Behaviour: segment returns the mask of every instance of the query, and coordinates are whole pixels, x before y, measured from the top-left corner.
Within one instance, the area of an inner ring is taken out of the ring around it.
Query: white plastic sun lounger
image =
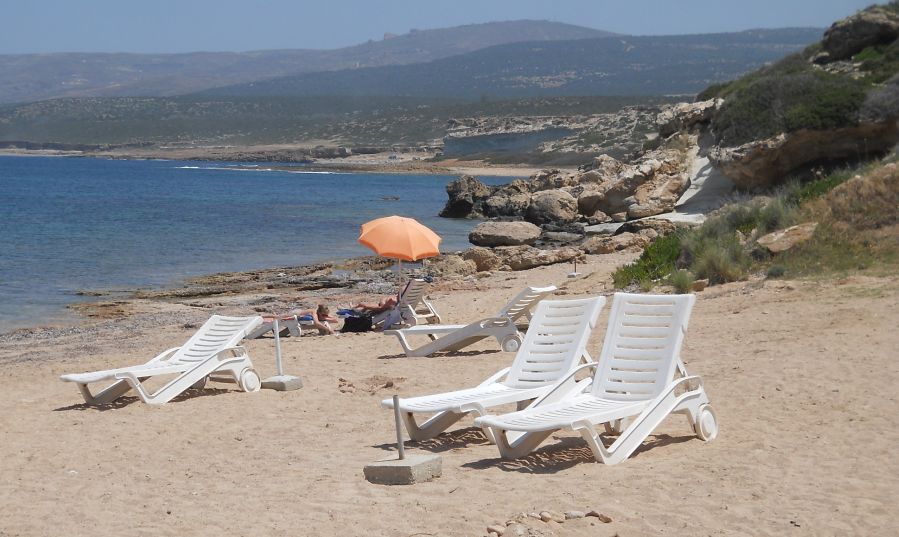
[[[96,372],[62,375],[60,380],[77,383],[86,403],[93,405],[108,404],[133,389],[143,402],[150,404],[164,404],[189,388],[202,386],[210,374],[224,374],[232,377],[245,392],[258,391],[261,384],[260,377],[256,372],[245,349],[237,345],[244,337],[262,322],[262,317],[232,317],[213,315],[183,346],[166,350],[145,364]],[[153,393],[148,392],[143,383],[146,379],[156,376],[177,374],[177,376]],[[114,381],[94,396],[88,388],[89,383]]]
[[[403,324],[413,326],[424,323],[439,324],[441,319],[436,309],[424,296],[429,284],[424,279],[412,278],[407,284],[399,296],[397,304],[394,308],[374,315],[372,319],[373,326],[378,327],[382,330],[388,329],[395,325]]]
[[[292,315],[282,317],[278,319],[279,329],[279,335],[283,337],[289,335],[293,337],[299,337],[302,333],[302,329],[299,321],[296,315]],[[274,319],[271,317],[263,317],[263,322],[256,328],[247,334],[246,339],[256,339],[270,332],[274,332]]]
[[[520,318],[530,319],[534,306],[556,290],[555,285],[541,288],[527,287],[500,310],[496,316],[483,319],[467,325],[418,325],[408,328],[386,331],[397,337],[407,356],[414,357],[428,356],[439,351],[457,351],[485,338],[494,337],[505,352],[516,352],[520,346],[523,338],[516,325]],[[428,336],[434,340],[415,349],[411,345],[408,338],[414,336]]]
[[[576,367],[581,360],[590,361],[586,348],[589,337],[605,301],[603,297],[566,300],[544,300],[539,302],[522,344],[511,366],[498,372],[474,388],[426,396],[400,399],[399,406],[407,431],[413,440],[423,440],[432,438],[445,430],[468,413],[484,415],[487,408],[509,403],[519,403],[539,397]],[[416,422],[413,413],[434,414],[420,426]],[[393,399],[386,399],[380,404],[387,408],[393,408]],[[485,433],[492,442],[491,432],[485,428]]]
[[[695,299],[694,295],[638,295],[617,293],[614,298],[607,333],[594,377],[580,381],[572,387],[570,383],[576,371],[547,393],[522,410],[498,416],[489,415],[475,419],[476,425],[490,428],[503,458],[517,458],[529,453],[556,430],[565,429],[579,432],[591,448],[596,460],[608,464],[615,464],[628,458],[666,417],[674,413],[686,414],[696,435],[706,441],[714,440],[718,432],[717,421],[699,376],[687,376],[679,354]],[[604,423],[607,434],[620,434],[607,448],[594,427]]]

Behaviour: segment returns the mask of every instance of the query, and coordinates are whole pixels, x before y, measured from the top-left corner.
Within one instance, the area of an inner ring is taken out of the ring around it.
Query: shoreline
[[[539,166],[506,164],[496,165],[480,160],[445,159],[435,162],[426,159],[433,158],[434,154],[410,153],[395,153],[389,152],[341,157],[316,159],[311,162],[292,161],[285,155],[284,160],[276,160],[283,148],[272,149],[268,146],[237,147],[220,150],[198,148],[166,150],[158,149],[135,150],[81,151],[53,150],[0,149],[0,156],[11,157],[44,157],[87,158],[121,160],[151,160],[225,162],[264,166],[274,170],[289,171],[301,166],[307,171],[325,171],[337,173],[369,173],[407,175],[464,175],[527,178],[545,169]],[[564,171],[577,171],[574,167],[551,166]]]

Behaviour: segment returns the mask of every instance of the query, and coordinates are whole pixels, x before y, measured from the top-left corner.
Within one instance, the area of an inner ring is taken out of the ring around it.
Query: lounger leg
[[[515,459],[520,458],[528,454],[534,450],[547,438],[554,432],[554,430],[522,433],[517,433],[491,428],[491,436],[492,436],[499,450],[501,457],[507,459]]]
[[[86,404],[94,406],[99,406],[108,404],[127,393],[132,388],[124,381],[117,381],[107,387],[95,395],[91,393],[87,384],[78,384],[79,389],[85,400]]]
[[[448,411],[444,411],[436,414],[420,425],[417,424],[413,415],[411,412],[402,412],[401,414],[407,431],[411,439],[418,441],[427,440],[435,437],[465,416],[465,413],[457,413]]]

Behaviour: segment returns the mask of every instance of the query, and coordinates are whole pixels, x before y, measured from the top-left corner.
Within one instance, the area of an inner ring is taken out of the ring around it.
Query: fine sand
[[[713,287],[699,294],[682,354],[690,373],[702,376],[721,425],[720,438],[708,444],[696,438],[681,415],[666,421],[634,456],[616,467],[595,463],[583,441],[571,433],[558,433],[527,459],[504,461],[468,419],[434,441],[407,444],[409,451],[441,454],[444,474],[431,483],[390,487],[366,483],[361,472],[364,464],[393,455],[394,419],[378,402],[394,393],[406,396],[472,386],[509,363],[513,357],[488,340],[456,355],[406,359],[394,338],[377,333],[283,339],[285,371],[302,376],[305,385],[300,391],[243,393],[224,383],[154,409],[130,396],[109,409],[84,407],[76,386],[58,381],[59,374],[135,364],[184,341],[211,312],[249,313],[232,307],[208,308],[150,301],[130,304],[131,316],[77,327],[20,332],[0,337],[3,389],[0,393],[0,536],[93,535],[321,535],[476,536],[524,511],[598,510],[612,519],[608,524],[591,517],[561,523],[532,521],[533,535],[579,536],[694,535],[895,535],[899,477],[894,462],[899,430],[899,360],[899,276],[822,282],[749,281]],[[567,279],[569,264],[436,285],[430,297],[448,322],[463,322],[489,315],[526,284],[563,286],[560,297],[610,294],[609,272],[634,254],[590,257],[579,278]],[[248,341],[250,355],[263,376],[274,374],[273,339]],[[591,339],[591,353],[598,355],[609,307]]]

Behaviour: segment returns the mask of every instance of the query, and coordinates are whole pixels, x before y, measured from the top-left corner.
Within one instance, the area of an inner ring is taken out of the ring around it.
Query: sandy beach
[[[393,456],[393,416],[378,403],[394,393],[407,396],[473,386],[513,359],[489,340],[456,354],[422,358],[405,358],[395,338],[374,332],[283,339],[285,371],[301,376],[305,385],[300,391],[244,393],[227,384],[212,384],[162,407],[151,407],[130,396],[109,408],[85,407],[75,386],[58,380],[60,374],[142,363],[162,350],[184,342],[211,313],[246,313],[253,296],[217,297],[187,303],[136,300],[121,307],[129,316],[86,322],[80,326],[19,331],[0,337],[0,359],[5,375],[0,450],[0,535],[324,535],[446,536],[486,535],[486,527],[532,511],[598,510],[612,519],[608,524],[592,517],[558,523],[529,520],[533,535],[895,535],[894,501],[899,481],[890,464],[899,435],[899,406],[894,385],[899,374],[895,353],[899,345],[899,277],[854,277],[834,282],[753,280],[712,287],[699,294],[683,353],[689,372],[702,376],[722,427],[719,439],[707,444],[697,438],[680,415],[666,421],[633,457],[616,467],[596,463],[579,436],[557,433],[532,455],[516,461],[504,461],[468,419],[433,441],[406,444],[409,452],[439,453],[443,459],[443,476],[429,483],[393,487],[366,483],[361,472],[366,463]],[[561,298],[612,293],[609,273],[635,253],[589,257],[578,278],[565,278],[571,266],[557,265],[519,272],[497,272],[486,278],[437,282],[429,295],[448,322],[467,322],[490,314],[525,285],[559,284]],[[272,338],[245,343],[262,377],[275,373]],[[599,354],[608,309],[591,337],[590,352]]]

